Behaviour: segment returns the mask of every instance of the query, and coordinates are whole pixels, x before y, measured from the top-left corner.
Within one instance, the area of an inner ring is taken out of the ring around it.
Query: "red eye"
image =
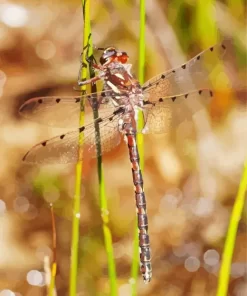
[[[128,56],[126,52],[122,52],[122,53],[118,58],[119,61],[124,64],[125,63],[128,61]]]

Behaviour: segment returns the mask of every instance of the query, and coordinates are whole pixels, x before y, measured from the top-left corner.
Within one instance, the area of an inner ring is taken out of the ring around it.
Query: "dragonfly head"
[[[104,66],[109,64],[114,61],[116,61],[125,64],[128,60],[129,57],[128,56],[126,52],[115,50],[117,49],[113,47],[109,47],[104,49],[103,53],[100,58],[100,64]]]

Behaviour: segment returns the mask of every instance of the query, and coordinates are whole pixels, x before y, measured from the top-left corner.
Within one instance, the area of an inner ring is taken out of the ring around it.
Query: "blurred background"
[[[174,134],[145,136],[145,160],[144,181],[148,207],[153,268],[153,281],[145,286],[140,275],[138,282],[138,295],[194,296],[215,295],[224,242],[230,216],[240,181],[247,145],[246,86],[246,2],[242,0],[201,1],[191,0],[153,0],[146,3],[146,60],[145,75],[146,79],[179,65],[208,47],[225,39],[231,40],[217,76],[211,82],[215,95],[206,112],[196,120],[196,129],[191,125],[181,125]],[[79,95],[72,89],[76,84],[82,47],[83,15],[80,1],[57,0],[53,1],[22,0],[14,1],[2,0],[0,6],[0,210],[0,296],[35,296],[46,295],[44,262],[52,255],[52,235],[49,203],[53,203],[56,216],[58,273],[56,283],[58,296],[68,295],[72,208],[74,191],[75,165],[32,166],[22,163],[22,157],[32,145],[60,133],[61,129],[52,129],[21,118],[17,110],[25,100],[38,96],[59,95]],[[103,157],[110,225],[113,238],[120,296],[131,295],[129,282],[135,217],[135,209],[131,170],[126,146],[124,143]],[[107,261],[102,232],[102,225],[99,204],[96,161],[85,160],[82,179],[78,296],[109,295]],[[91,13],[93,41],[97,46],[114,46],[128,52],[134,73],[138,75],[139,1],[130,0],[122,1],[96,0],[91,2]],[[247,267],[246,212],[245,210],[239,225],[232,266],[229,294],[239,296],[247,295]]]

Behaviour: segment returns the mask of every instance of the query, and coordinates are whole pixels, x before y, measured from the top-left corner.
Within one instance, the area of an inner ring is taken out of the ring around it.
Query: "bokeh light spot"
[[[245,282],[241,282],[237,284],[234,289],[234,295],[237,296],[246,296],[247,287],[247,283]]]
[[[49,60],[49,59],[53,58],[56,52],[56,48],[54,44],[51,41],[47,40],[41,40],[36,46],[36,53],[38,57],[45,60]]]
[[[2,200],[0,200],[0,215],[3,215],[6,211],[6,205],[4,201]]]
[[[8,26],[11,27],[21,27],[25,25],[27,23],[28,19],[28,11],[23,7],[18,5],[12,4],[4,4],[0,6],[0,20]]]
[[[131,285],[129,284],[124,284],[119,287],[119,291],[118,295],[120,296],[124,296],[132,294],[131,293]]]
[[[43,196],[45,200],[49,203],[53,203],[57,201],[59,199],[60,195],[60,193],[59,189],[55,186],[49,186],[48,188],[44,188],[43,191]]]
[[[232,277],[237,278],[244,276],[246,273],[247,275],[247,264],[243,262],[244,263],[240,262],[235,262],[237,263],[233,263],[231,267],[231,273]]]
[[[0,96],[2,96],[3,90],[3,88],[7,79],[7,78],[6,74],[2,71],[0,69]],[[0,30],[0,34],[1,36],[1,32]]]
[[[44,281],[43,276],[43,274],[37,270],[32,270],[27,273],[27,281],[30,285],[35,286],[40,286],[42,285]]]
[[[188,257],[185,261],[184,265],[187,271],[188,270],[190,272],[194,272],[198,270],[200,267],[200,262],[198,258],[194,257],[190,256],[192,257]]]
[[[15,296],[15,293],[10,290],[6,289],[1,291],[0,292],[0,296]]]
[[[187,253],[185,247],[183,246],[179,246],[177,247],[173,247],[173,252],[175,256],[181,258],[179,257],[184,257]]]
[[[16,198],[13,203],[13,207],[15,212],[20,213],[24,213],[28,211],[29,207],[29,203],[28,199],[23,196],[20,196]]]
[[[219,262],[220,256],[218,252],[216,250],[210,249],[211,250],[207,250],[204,254],[203,259],[204,257],[204,262],[208,265],[213,266],[218,264]]]
[[[201,197],[203,198],[200,198],[193,209],[194,214],[200,217],[206,217],[210,215],[213,212],[214,208],[214,203],[212,199]]]
[[[37,248],[36,251],[36,257],[42,261],[43,261],[45,256],[46,256],[50,257],[52,254],[52,253],[51,249],[47,246],[41,246]]]

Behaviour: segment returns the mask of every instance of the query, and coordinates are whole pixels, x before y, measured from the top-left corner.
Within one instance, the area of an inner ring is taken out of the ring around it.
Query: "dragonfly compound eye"
[[[127,53],[125,52],[117,52],[117,58],[119,62],[123,63],[123,64],[127,62],[129,57]]]
[[[110,47],[106,49],[100,59],[101,66],[102,65],[104,65],[109,63],[110,62],[116,57],[117,53],[116,49],[112,47]]]

